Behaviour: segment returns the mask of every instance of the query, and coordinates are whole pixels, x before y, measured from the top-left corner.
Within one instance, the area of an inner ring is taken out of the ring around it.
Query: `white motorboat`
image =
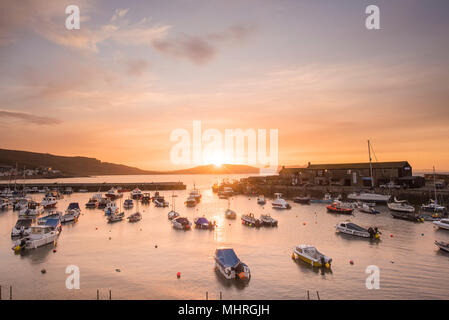
[[[365,238],[378,239],[380,238],[380,233],[377,228],[378,227],[370,227],[366,229],[355,224],[350,222],[340,222],[340,223],[336,225],[336,230],[342,233]]]
[[[278,226],[278,221],[270,216],[269,214],[261,214],[260,217],[260,221],[261,221],[263,225],[268,226]]]
[[[241,261],[236,255],[232,248],[217,248],[214,255],[215,265],[216,269],[227,279],[232,279],[249,280],[251,276],[249,267]]]
[[[290,203],[289,205],[288,202],[282,198],[282,194],[280,193],[275,193],[275,199],[272,203],[272,207],[276,209],[291,209]]]
[[[9,202],[7,198],[0,198],[0,210],[7,210],[9,207]]]
[[[314,246],[301,244],[301,245],[296,246],[292,255],[293,260],[299,259],[309,264],[313,267],[325,267],[330,269],[331,265],[332,259],[319,252]]]
[[[16,223],[14,227],[12,228],[11,235],[12,238],[17,237],[23,237],[28,236],[31,232],[31,227],[33,220],[30,218],[19,218]]]
[[[449,244],[448,242],[438,241],[435,240],[434,242],[440,249],[444,251],[449,252]]]
[[[57,203],[56,197],[50,196],[45,196],[41,202],[41,206],[45,209],[48,209],[55,208]]]
[[[131,199],[127,199],[125,200],[123,205],[125,209],[129,209],[133,208],[134,204],[133,200]]]
[[[178,217],[171,220],[173,228],[183,230],[190,230],[191,228],[191,223],[187,218],[183,217]]]
[[[133,199],[137,199],[137,200],[141,199],[143,194],[141,190],[138,188],[136,188],[131,191],[131,198]]]
[[[119,191],[115,188],[112,188],[104,195],[108,198],[112,200],[114,200],[123,197],[123,194],[118,192]]]
[[[433,224],[437,226],[438,228],[442,229],[449,230],[449,219],[442,219],[438,221],[433,221]]]
[[[61,216],[61,222],[64,223],[68,222],[75,221],[79,218],[81,211],[78,203],[76,202],[72,203],[71,202],[65,212],[65,214]]]
[[[21,239],[16,242],[12,249],[17,252],[21,250],[25,250],[34,249],[54,242],[57,237],[58,233],[55,229],[49,226],[43,225],[40,225],[31,227],[31,231],[29,235]]]
[[[261,205],[265,205],[266,204],[266,200],[264,196],[265,195],[259,195],[257,199],[257,203]]]
[[[387,204],[388,208],[392,211],[408,213],[413,213],[415,212],[415,208],[409,204],[406,200],[398,200],[395,198],[394,197],[394,202],[388,202]]]

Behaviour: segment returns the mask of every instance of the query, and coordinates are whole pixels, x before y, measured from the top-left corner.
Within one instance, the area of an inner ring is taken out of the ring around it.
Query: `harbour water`
[[[11,229],[16,222],[18,213],[12,210],[0,212],[0,282],[3,299],[9,298],[9,286],[13,286],[13,299],[96,299],[97,289],[100,289],[100,299],[107,299],[111,289],[113,299],[204,299],[207,291],[210,299],[217,299],[221,291],[224,299],[307,299],[307,289],[311,292],[319,291],[320,299],[449,299],[449,253],[442,252],[434,244],[434,240],[449,241],[449,231],[437,230],[431,222],[417,223],[393,219],[386,206],[379,206],[380,215],[371,215],[355,211],[353,216],[327,214],[324,204],[301,205],[290,202],[293,209],[282,211],[271,209],[270,198],[265,206],[256,205],[256,197],[235,196],[230,199],[230,206],[238,215],[237,220],[226,220],[223,215],[229,203],[212,192],[211,185],[225,176],[187,175],[183,176],[122,176],[77,178],[111,182],[183,181],[187,186],[187,190],[176,191],[176,210],[193,222],[193,218],[204,215],[219,226],[213,231],[199,230],[181,231],[173,229],[167,218],[169,208],[157,208],[152,204],[138,206],[144,218],[138,223],[119,222],[109,225],[102,210],[83,208],[92,193],[76,193],[66,196],[58,202],[58,210],[64,211],[70,202],[79,202],[83,212],[78,222],[65,225],[57,242],[56,253],[51,245],[17,255],[11,249],[13,242],[10,237]],[[214,249],[221,246],[233,247],[240,259],[251,268],[251,280],[246,286],[235,280],[226,281],[214,269]],[[331,272],[323,272],[290,258],[295,245],[300,243],[313,245],[333,260]],[[334,227],[337,223],[348,219],[362,226],[377,226],[382,233],[381,241],[373,241],[337,234]],[[278,227],[255,229],[241,224],[240,215],[251,212],[258,216],[262,213],[269,213],[280,222]],[[380,290],[367,290],[365,268],[370,265],[378,266],[380,270]],[[66,269],[70,264],[80,268],[80,290],[66,288]],[[202,194],[202,202],[194,208],[188,208],[183,204],[194,182]],[[161,192],[171,204],[171,191]],[[34,198],[41,201],[42,195],[37,193]],[[225,178],[240,178],[245,176],[239,175]],[[136,211],[134,206],[126,215]],[[122,201],[130,195],[125,194]]]

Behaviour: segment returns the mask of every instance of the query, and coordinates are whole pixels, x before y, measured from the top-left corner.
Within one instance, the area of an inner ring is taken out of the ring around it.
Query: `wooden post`
[[[0,286],[0,300],[2,300],[2,295],[1,297],[2,289],[1,284]]]
[[[316,290],[318,300],[320,300],[319,292],[317,291]]]
[[[309,290],[307,290],[307,300],[310,300]]]
[[[112,300],[112,297],[111,290],[109,290],[109,300]]]
[[[99,289],[97,289],[97,300],[99,300]]]
[[[12,286],[10,286],[10,300],[12,300]]]
[[[208,292],[206,290],[206,300],[208,300]]]
[[[222,292],[220,290],[220,300],[222,300]]]

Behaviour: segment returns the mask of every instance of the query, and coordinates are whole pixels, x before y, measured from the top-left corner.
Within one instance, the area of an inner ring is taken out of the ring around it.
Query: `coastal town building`
[[[309,163],[307,167],[301,168],[287,168],[283,167],[279,173],[280,177],[284,179],[290,179],[293,185],[327,185],[344,186],[367,187],[371,187],[371,183],[370,163],[351,163],[329,164],[313,164]],[[417,178],[412,176],[412,166],[406,161],[398,161],[394,162],[375,162],[371,164],[373,180],[373,186],[378,187],[384,185],[402,185],[410,183],[419,183]]]

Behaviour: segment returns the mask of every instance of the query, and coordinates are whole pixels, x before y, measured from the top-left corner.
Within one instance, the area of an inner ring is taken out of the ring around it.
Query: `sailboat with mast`
[[[170,212],[168,214],[168,219],[171,220],[175,219],[175,218],[179,217],[180,214],[175,211],[175,198],[178,196],[173,193],[172,196],[172,208]]]
[[[379,194],[372,192],[368,192],[362,191],[364,192],[355,192],[348,195],[348,199],[358,201],[367,202],[386,203],[392,197],[389,195]],[[374,190],[373,168],[372,167],[371,149],[372,149],[370,142],[368,139],[369,166],[370,172],[371,189]]]
[[[433,167],[434,185],[434,199],[430,199],[430,203],[421,206],[421,210],[427,212],[435,213],[439,213],[443,214],[447,213],[447,208],[444,206],[438,204],[437,199],[436,177],[435,171],[435,167]]]

